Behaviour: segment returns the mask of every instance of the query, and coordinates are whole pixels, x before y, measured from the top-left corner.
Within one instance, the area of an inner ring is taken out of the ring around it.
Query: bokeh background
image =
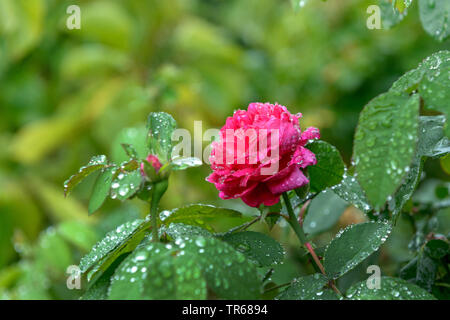
[[[194,121],[202,121],[204,129],[221,127],[228,115],[254,101],[279,103],[287,106],[291,112],[303,112],[302,127],[313,126],[320,128],[323,139],[335,145],[341,152],[346,163],[350,164],[353,135],[359,112],[370,99],[387,90],[397,78],[434,52],[450,47],[449,42],[439,43],[426,34],[420,23],[415,0],[405,20],[391,30],[368,30],[366,8],[377,1],[353,0],[307,1],[303,8],[294,11],[289,0],[170,0],[95,0],[0,0],[0,299],[76,299],[83,292],[66,288],[66,267],[78,263],[81,256],[108,231],[127,220],[147,215],[148,207],[138,200],[126,202],[108,200],[98,214],[88,217],[87,203],[95,177],[90,177],[66,199],[63,194],[63,182],[95,154],[111,155],[116,138],[123,128],[144,126],[148,112],[163,111],[171,113],[181,127],[192,131]],[[253,212],[240,201],[220,201],[214,186],[205,181],[210,168],[204,166],[172,174],[170,187],[162,202],[162,210],[197,202],[210,203],[237,208],[249,215]],[[298,244],[281,225],[270,231],[263,223],[253,229],[269,233],[282,242],[290,255],[287,261],[276,269],[272,280],[278,284],[288,281],[294,276],[311,272],[312,268],[296,250]],[[413,232],[409,224],[401,220],[388,245],[372,259],[381,263],[383,275],[395,275],[403,262],[412,258],[407,246]],[[326,244],[338,229],[350,223],[363,221],[365,217],[356,208],[348,208],[334,228],[316,238],[317,244]],[[81,7],[81,30],[66,29],[67,7],[75,3]],[[425,169],[428,178],[449,180],[437,161],[429,161]],[[365,271],[364,265],[341,280],[340,286],[344,288]],[[240,221],[217,224],[219,232]],[[443,222],[448,225],[448,211]]]

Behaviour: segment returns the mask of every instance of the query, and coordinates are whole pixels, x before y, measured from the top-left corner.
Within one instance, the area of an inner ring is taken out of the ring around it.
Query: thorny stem
[[[314,261],[320,270],[322,274],[326,275],[324,268],[314,250],[312,246],[308,241],[303,230],[302,226],[299,222],[296,217],[287,193],[285,191],[282,195],[289,215],[289,219],[287,221],[291,226],[298,238],[302,245],[306,248],[313,258]],[[340,296],[342,296],[341,292],[337,288],[333,282],[334,281],[330,281],[329,286]],[[303,203],[306,203],[309,199]],[[306,206],[305,209],[306,211]]]
[[[307,200],[303,205],[300,210],[298,218],[298,221],[301,226],[303,226],[303,220],[304,220],[303,218],[307,208],[311,201],[312,200]]]
[[[286,220],[290,218],[289,217],[285,215],[280,212],[270,212],[265,216],[276,215],[277,215],[286,219]]]

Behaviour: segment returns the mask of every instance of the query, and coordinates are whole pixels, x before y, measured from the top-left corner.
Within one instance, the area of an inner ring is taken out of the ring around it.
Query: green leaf
[[[411,5],[412,1],[413,0],[392,0],[392,6],[396,9],[401,13],[402,13]]]
[[[189,238],[199,236],[203,236],[207,237],[212,236],[212,234],[206,230],[202,228],[196,226],[188,225],[181,223],[173,223],[169,225],[170,226],[166,229],[166,233],[173,239],[183,238]]]
[[[227,299],[255,299],[259,297],[259,290],[260,282],[255,264],[248,260],[245,255],[237,251],[228,244],[212,237],[198,236],[185,240],[178,238],[175,242],[184,252],[197,262],[207,282],[208,287],[220,298]]]
[[[370,211],[371,207],[368,202],[363,190],[354,176],[347,174],[345,174],[343,179],[341,183],[337,185],[333,188],[334,193],[335,193],[347,202],[353,204],[357,208],[366,213]]]
[[[133,148],[132,153],[136,153],[138,159],[144,159],[148,156],[149,152],[147,144],[147,129],[143,126],[132,128],[125,128],[121,130],[115,139],[112,146],[112,159],[117,163],[128,161],[131,156],[127,153],[131,150],[127,147],[128,151],[124,149],[123,145],[127,145]]]
[[[450,152],[450,141],[444,134],[445,116],[421,116],[419,126],[419,140],[417,153],[419,156],[436,157],[442,157]]]
[[[192,157],[179,157],[172,159],[172,163],[171,161],[173,171],[174,170],[184,170],[193,167],[197,167],[202,165],[202,160],[198,158]]]
[[[70,248],[63,238],[58,234],[54,228],[49,228],[44,232],[40,235],[35,253],[37,262],[39,261],[47,268],[49,273],[56,273],[60,275],[66,273],[66,268],[72,264],[72,256]]]
[[[389,29],[393,27],[403,20],[403,19],[406,15],[406,12],[402,13],[394,9],[392,4],[390,1],[386,0],[379,0],[379,4],[381,15],[381,19],[382,25],[384,29]]]
[[[269,230],[271,230],[276,223],[277,223],[280,218],[279,212],[280,214],[282,211],[282,207],[281,202],[278,202],[278,203],[272,206],[265,206],[263,205],[260,209],[262,215],[264,219],[268,226]]]
[[[181,223],[197,225],[203,225],[206,219],[221,217],[240,217],[243,215],[241,213],[235,210],[226,208],[216,207],[211,205],[199,204],[194,204],[183,207],[175,209],[169,212],[166,211],[167,214],[162,216],[161,220],[164,225],[168,225],[172,223]]]
[[[340,231],[327,247],[325,252],[323,264],[327,275],[331,278],[336,279],[355,267],[377,250],[386,240],[391,230],[391,225],[383,222],[368,222],[360,224],[351,225]]]
[[[198,263],[210,289],[221,298],[228,299],[254,299],[259,297],[259,281],[255,264],[247,259],[245,255],[235,249],[230,245],[218,239],[214,238],[212,234],[199,227],[191,226],[179,223],[177,224],[172,224],[168,227],[166,232],[175,240],[175,244],[186,254]]]
[[[153,112],[149,115],[147,124],[148,134],[148,143],[149,149],[151,154],[156,155],[161,162],[167,162],[171,159],[172,145],[172,134],[177,126],[176,122],[171,115],[164,112]]]
[[[417,68],[408,72],[396,81],[392,86],[391,91],[404,92],[410,94],[416,90],[423,99],[425,103],[424,105],[425,109],[435,110],[443,113],[448,120],[450,113],[450,105],[448,101],[450,100],[450,82],[449,78],[450,72],[450,52],[445,50],[433,54],[421,62]],[[445,129],[446,135],[450,138],[450,129],[448,124]]]
[[[81,259],[80,264],[80,269],[83,273],[92,268],[94,269],[92,275],[98,271],[104,271],[119,255],[133,250],[143,238],[150,224],[147,220],[138,219],[136,220],[127,222],[119,226],[114,230],[110,231],[107,235],[94,246],[90,252]]]
[[[359,282],[348,289],[346,295],[349,299],[356,300],[436,300],[433,296],[418,286],[402,279],[383,276],[381,278],[380,289],[372,289],[368,288],[366,281]]]
[[[432,239],[426,243],[426,245],[424,249],[427,254],[432,258],[436,259],[440,259],[449,254],[449,246],[448,242],[441,240],[436,239]]]
[[[307,148],[315,154],[317,161],[316,165],[308,167],[308,172],[310,181],[311,192],[318,192],[335,185],[341,181],[345,170],[345,166],[338,150],[334,146],[323,141],[315,141],[307,145]]]
[[[99,278],[89,287],[81,298],[83,300],[106,300],[108,297],[108,291],[111,283],[111,279],[115,271],[120,264],[127,255],[123,255],[115,260]]]
[[[311,201],[305,218],[303,223],[304,231],[308,234],[318,234],[327,230],[334,226],[343,212],[347,208],[348,204],[331,190],[327,189],[322,192]]]
[[[421,116],[419,119],[419,138],[416,155],[409,167],[405,168],[406,174],[400,187],[389,202],[389,208],[396,217],[407,201],[410,199],[418,184],[424,162],[423,156],[434,157],[442,156],[450,151],[450,142],[448,138],[444,136],[443,127],[445,120],[445,116]]]
[[[322,274],[317,273],[315,274],[306,276],[294,279],[289,287],[278,295],[275,299],[278,300],[324,300],[337,299],[337,297],[332,291],[330,294],[329,289],[324,289],[324,286],[328,283],[328,279]]]
[[[69,179],[64,182],[64,192],[66,196],[71,192],[74,187],[90,174],[94,172],[107,166],[107,158],[103,155],[98,155],[100,156],[95,156],[91,158],[91,159],[87,165],[80,168],[78,172],[70,177]]]
[[[131,172],[124,172],[119,173],[116,179],[112,182],[111,189],[111,198],[114,199],[125,200],[132,197],[139,191],[142,184],[143,180],[140,170],[138,169]]]
[[[450,2],[447,0],[419,0],[419,7],[420,19],[423,27],[427,33],[437,40],[442,41],[446,39],[450,34],[450,28],[449,24],[450,16]]]
[[[110,167],[103,170],[96,179],[90,199],[88,209],[89,214],[93,213],[100,208],[109,194],[112,182],[113,176],[116,172],[117,168],[115,167]]]
[[[395,222],[398,215],[406,203],[411,197],[414,192],[419,181],[423,166],[423,162],[420,157],[416,157],[408,168],[406,169],[407,173],[403,180],[401,185],[399,188],[391,198],[389,198],[389,209],[392,213]]]
[[[361,114],[355,136],[353,157],[358,181],[363,189],[370,203],[378,210],[386,202],[388,197],[396,191],[405,173],[405,169],[411,164],[418,139],[418,123],[419,101],[418,95],[410,96],[391,91],[375,98],[367,104]]]
[[[137,152],[133,145],[124,143],[121,144],[121,145],[125,152],[130,158],[134,159],[138,159],[139,157]]]
[[[433,285],[436,277],[438,266],[437,261],[432,258],[428,255],[426,251],[422,250],[419,254],[416,269],[416,275],[415,284],[423,288],[428,291],[431,291]]]
[[[183,251],[177,247],[170,244],[154,243],[148,241],[142,243],[136,250],[123,261],[115,273],[112,279],[110,288],[109,299],[206,299],[206,283],[196,262],[192,257],[185,256]]]
[[[277,241],[266,235],[258,232],[248,231],[240,232],[225,234],[221,239],[231,245],[238,251],[247,256],[247,258],[255,262],[259,267],[282,263],[284,256],[284,251],[282,246]]]
[[[84,223],[76,221],[66,221],[58,225],[57,229],[57,233],[66,240],[87,253],[92,247],[99,239],[99,238],[94,228]]]
[[[419,92],[425,102],[424,109],[435,110],[441,112],[446,116],[447,122],[450,117],[450,51],[441,51],[424,60],[421,66],[421,68],[425,70],[424,75],[420,83]],[[450,126],[447,124],[445,128],[446,135],[450,138]],[[450,8],[450,2],[447,1],[447,4]]]

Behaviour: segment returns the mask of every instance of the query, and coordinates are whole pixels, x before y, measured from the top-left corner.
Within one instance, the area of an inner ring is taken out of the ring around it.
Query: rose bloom
[[[157,157],[154,155],[149,154],[146,159],[155,170],[157,174],[159,170],[162,166],[162,165]],[[142,176],[146,176],[144,169],[144,165],[145,164],[141,163],[140,170]]]
[[[302,132],[299,125],[300,113],[293,115],[283,105],[264,103],[250,103],[247,110],[236,110],[232,117],[228,117],[225,124],[220,131],[220,140],[212,143],[212,150],[209,158],[213,172],[206,180],[214,184],[219,191],[219,196],[223,199],[241,198],[248,206],[258,207],[262,204],[270,206],[279,202],[280,195],[284,192],[298,188],[310,182],[302,171],[308,166],[316,164],[316,159],[314,154],[303,146],[311,139],[318,139],[320,135],[318,129],[311,127]],[[277,170],[268,170],[275,167]]]

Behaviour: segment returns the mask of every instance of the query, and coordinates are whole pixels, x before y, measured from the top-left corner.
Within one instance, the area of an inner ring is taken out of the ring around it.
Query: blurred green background
[[[313,126],[320,128],[323,139],[337,146],[348,165],[351,157],[353,135],[359,112],[370,99],[387,90],[396,79],[433,52],[450,47],[449,42],[439,43],[427,35],[421,26],[415,1],[404,20],[392,30],[368,30],[366,8],[376,1],[348,0],[309,1],[295,13],[289,0],[170,0],[115,0],[82,1],[44,0],[0,0],[0,299],[77,299],[81,293],[66,288],[66,266],[78,263],[81,256],[110,229],[125,221],[147,214],[147,207],[137,199],[124,204],[110,199],[95,216],[87,217],[87,202],[95,177],[91,177],[68,198],[63,197],[62,182],[96,154],[110,155],[116,137],[123,128],[143,125],[150,111],[164,111],[172,114],[180,127],[192,131],[194,121],[203,121],[203,129],[220,128],[235,109],[244,108],[252,101],[277,102],[287,106],[291,112],[303,112],[302,127]],[[170,179],[170,187],[162,202],[162,209],[168,209],[195,202],[214,203],[236,208],[250,214],[251,210],[239,201],[220,201],[214,186],[204,181],[210,169],[205,165],[199,168],[174,173]],[[410,258],[407,247],[412,231],[400,223],[389,250],[382,251],[383,273],[390,275],[398,272],[398,265]],[[273,277],[274,283],[288,281],[297,273],[306,273],[311,267],[293,254],[294,263],[287,261]],[[325,244],[338,228],[365,219],[358,210],[351,208],[346,211],[335,228],[319,237],[316,242]],[[66,29],[67,7],[74,4],[81,7],[81,30]],[[288,247],[297,245],[296,240],[285,234],[282,227],[276,227],[270,233]],[[448,180],[436,161],[429,161],[426,170],[428,177]],[[268,228],[261,224],[254,227],[268,233]],[[217,230],[228,227],[231,222],[224,222]]]

